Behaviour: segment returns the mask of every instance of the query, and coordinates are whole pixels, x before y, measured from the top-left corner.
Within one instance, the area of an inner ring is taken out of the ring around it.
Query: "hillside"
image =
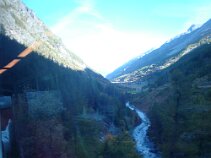
[[[127,133],[134,125],[137,117],[125,107],[125,97],[109,81],[87,67],[82,60],[64,46],[59,38],[52,34],[46,26],[36,17],[34,13],[19,0],[0,0],[0,85],[0,102],[4,104],[4,97],[10,98],[12,105],[6,109],[3,117],[3,124],[9,124],[3,128],[5,135],[11,136],[11,142],[7,143],[3,143],[3,151],[4,157],[13,158],[29,158],[45,158],[49,157],[64,158],[84,158],[105,157],[112,155],[116,158],[122,153],[127,157],[128,153],[131,158],[137,157],[134,142]],[[122,142],[115,152],[112,150],[120,139]],[[12,130],[6,130],[12,123]],[[127,145],[127,151],[123,148]]]
[[[148,112],[152,124],[149,136],[154,141],[161,152],[163,157],[190,158],[198,158],[205,157],[207,158],[211,156],[210,140],[211,136],[210,129],[211,113],[210,104],[211,106],[210,98],[211,90],[210,86],[211,76],[211,53],[211,44],[200,47],[194,50],[189,54],[185,56],[179,61],[165,70],[153,76],[155,82],[150,86],[150,90],[143,93],[137,93],[136,95],[132,95],[131,98],[140,108]]]
[[[68,67],[72,69],[79,70],[85,70],[86,66],[81,59],[67,49],[63,44],[61,40],[57,37],[45,26],[43,22],[39,20],[33,12],[33,11],[28,8],[19,0],[1,0],[0,3],[1,8],[0,13],[1,26],[0,24],[1,32],[12,40],[15,40],[26,47],[30,47],[34,50],[39,54],[46,58],[50,59],[65,67]]]
[[[141,82],[142,78],[143,78],[148,75],[166,68],[167,67],[173,64],[186,54],[187,54],[192,50],[196,48],[205,43],[209,43],[210,42],[211,34],[211,20],[209,20],[203,25],[201,27],[194,30],[189,31],[167,42],[160,47],[161,48],[156,49],[149,53],[138,59],[133,60],[130,62],[119,68],[107,76],[107,78],[113,82],[118,83],[120,83]]]
[[[0,115],[1,138],[0,147],[0,157],[7,158],[142,158],[211,158],[211,43],[211,19],[196,30],[194,25],[185,33],[178,36],[163,44],[160,48],[146,52],[143,56],[133,59],[116,70],[105,78],[91,69],[75,54],[66,48],[59,37],[53,34],[43,22],[20,0],[0,0]],[[88,9],[82,7],[82,11]]]
[[[151,141],[155,143],[155,145],[163,158],[209,158],[211,155],[210,141],[211,135],[210,130],[211,114],[210,103],[211,85],[211,20],[210,20],[196,30],[192,30],[173,39],[164,45],[139,59],[132,60],[124,65],[108,76],[115,84],[126,89],[128,94],[129,100],[140,109],[148,114],[151,122],[150,131],[148,135]]]

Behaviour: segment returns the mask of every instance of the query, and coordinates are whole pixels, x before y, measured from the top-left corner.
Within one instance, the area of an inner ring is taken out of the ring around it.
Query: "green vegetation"
[[[140,158],[140,155],[133,149],[135,149],[135,145],[128,134],[129,133],[125,133],[117,137],[107,136],[106,142],[104,144],[100,154],[99,158]]]
[[[158,92],[156,98],[163,98],[152,102],[153,106],[150,111],[150,115],[152,123],[151,134],[152,138],[162,153],[163,157],[180,158],[188,158],[211,157],[211,123],[211,111],[210,88],[200,88],[201,85],[210,83],[211,69],[211,45],[206,45],[196,49],[179,61],[173,66],[168,69],[166,74],[168,75],[168,80],[164,80],[162,74],[157,81],[163,81],[158,84],[155,81],[154,90]],[[166,83],[170,84],[165,89],[161,90],[158,88]]]
[[[122,154],[126,155],[131,154],[131,158],[136,152],[133,141],[131,137],[118,137],[123,133],[132,129],[138,119],[132,112],[125,107],[125,99],[118,89],[101,76],[88,69],[84,71],[75,71],[58,65],[51,61],[40,56],[35,53],[32,53],[11,69],[7,71],[1,76],[0,81],[1,93],[4,95],[11,95],[14,103],[15,143],[14,154],[16,158],[20,157],[42,158],[46,157],[67,158],[99,158],[105,157],[110,154],[111,150],[104,152],[104,147],[108,140],[104,139],[106,135],[110,135],[119,141],[126,141],[131,142],[123,148],[124,144],[120,145],[118,151],[113,155],[117,156]],[[4,46],[4,50],[1,54],[4,62],[3,65],[16,57],[25,48],[5,37],[1,36]],[[6,52],[14,52],[9,54]]]

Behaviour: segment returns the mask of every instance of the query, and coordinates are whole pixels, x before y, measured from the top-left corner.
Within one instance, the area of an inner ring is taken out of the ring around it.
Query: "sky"
[[[138,56],[147,51],[153,48],[157,48],[166,41],[181,33],[186,31],[192,24],[202,24],[211,18],[211,0],[128,0],[22,0],[26,5],[33,10],[38,17],[57,35],[62,39],[67,48],[79,56],[89,67],[105,76],[106,74],[110,73],[118,67],[133,58]]]

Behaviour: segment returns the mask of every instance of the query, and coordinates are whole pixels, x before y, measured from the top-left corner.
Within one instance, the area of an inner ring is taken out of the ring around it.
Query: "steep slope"
[[[158,71],[167,67],[174,63],[178,60],[184,55],[188,53],[193,49],[205,43],[209,43],[210,42],[211,34],[211,20],[207,22],[199,28],[195,29],[196,30],[191,29],[190,28],[188,32],[181,35],[167,42],[157,49],[137,60],[135,60],[131,63],[127,64],[127,68],[125,70],[125,66],[123,66],[107,76],[107,78],[114,82],[120,83],[135,82],[139,81],[144,77],[154,72]]]
[[[19,0],[1,0],[0,3],[1,10],[0,11],[0,17],[1,23],[0,28],[3,33],[12,40],[15,40],[26,47],[31,47],[35,51],[46,58],[50,59],[66,67],[77,70],[85,70],[86,66],[81,59],[80,59],[74,54],[65,48],[60,39],[54,35],[52,33],[35,15],[32,11],[28,8]]]
[[[132,99],[136,105],[148,112],[152,124],[151,128],[150,137],[156,143],[164,158],[174,157],[179,158],[198,158],[205,157],[207,158],[211,156],[210,139],[211,133],[209,129],[211,128],[211,107],[210,109],[211,102],[210,98],[211,90],[211,44],[207,44],[195,49],[187,55],[181,58],[181,60],[153,76],[154,80],[154,84],[150,85],[148,91],[131,96]]]
[[[114,154],[119,155],[125,152],[133,157],[137,156],[135,149],[135,145],[130,136],[123,134],[135,124],[136,117],[125,108],[125,100],[118,90],[107,80],[100,75],[87,68],[81,59],[66,49],[60,40],[48,30],[46,26],[35,16],[33,12],[29,9],[19,0],[0,0],[0,93],[0,97],[5,96],[10,97],[12,101],[12,108],[7,109],[11,115],[7,115],[12,122],[13,126],[11,148],[11,152],[3,151],[5,156],[13,158],[29,158],[42,158],[46,157],[67,158],[67,157],[76,158],[108,157],[107,144],[116,139],[123,141],[122,146],[127,146],[128,151],[117,147],[118,151]],[[125,138],[128,141],[124,143]]]
[[[211,134],[209,129],[211,128],[211,111],[210,107],[211,103],[210,97],[211,91],[211,19],[202,26],[194,30],[190,29],[187,33],[181,35],[165,44],[158,49],[151,52],[138,60],[133,60],[117,70],[113,75],[116,76],[111,80],[117,83],[117,85],[126,87],[128,94],[129,100],[148,115],[152,124],[150,128],[149,138],[153,141],[158,149],[161,153],[161,157],[166,158],[206,158],[211,157],[211,146],[210,142]]]

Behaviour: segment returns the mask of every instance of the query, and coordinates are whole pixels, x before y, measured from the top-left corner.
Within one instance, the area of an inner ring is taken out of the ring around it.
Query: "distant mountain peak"
[[[194,29],[195,31],[196,25],[194,24],[192,24],[188,29],[187,31],[190,32],[192,32]]]
[[[192,24],[189,28],[188,27],[187,33],[189,33],[195,30],[201,26],[201,25]]]
[[[140,82],[141,79],[155,72],[159,71],[168,67],[172,65],[182,58],[185,55],[189,53],[194,49],[204,44],[210,43],[211,41],[211,19],[201,26],[199,25],[191,25],[191,26],[187,31],[187,32],[181,34],[163,44],[161,47],[150,52],[139,58],[136,58],[136,60],[132,60],[129,62],[118,68],[113,72],[112,73],[107,75],[107,78],[116,83]]]

